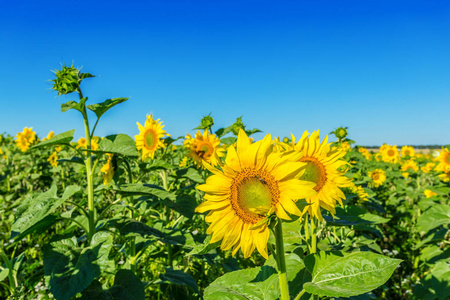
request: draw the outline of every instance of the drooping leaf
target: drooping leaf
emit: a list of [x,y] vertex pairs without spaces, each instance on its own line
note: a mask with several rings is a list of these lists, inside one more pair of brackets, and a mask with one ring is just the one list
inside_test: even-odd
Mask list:
[[96,114],[97,118],[99,118],[107,111],[111,108],[120,103],[124,102],[130,98],[114,98],[112,99],[108,99],[101,103],[89,105],[88,104],[87,108],[92,111]]
[[196,199],[192,196],[187,194],[181,194],[176,196],[176,200],[175,202],[167,199],[161,201],[162,204],[170,208],[187,217],[187,218],[191,218],[194,216],[194,212],[197,205]]
[[175,201],[177,197],[172,193],[165,190],[160,187],[155,185],[137,183],[135,184],[123,184],[109,187],[114,190],[121,194],[128,195],[148,195],[155,196],[161,199],[167,199]]
[[165,268],[165,272],[160,274],[160,280],[156,282],[157,284],[166,283],[172,284],[183,285],[187,286],[191,288],[195,291],[198,292],[198,287],[193,277],[190,275],[180,270],[175,270],[171,268]]
[[85,163],[83,159],[79,157],[73,157],[69,159],[59,159],[56,161],[66,163],[64,162],[73,163],[84,165],[85,165]]
[[153,236],[159,239],[164,238],[164,234],[160,231],[156,229],[151,227],[146,224],[133,219],[122,217],[124,218],[118,219],[112,219],[108,220],[107,224],[109,224],[114,227],[117,228],[122,236],[135,235],[140,235],[144,237]]
[[418,219],[416,227],[419,232],[426,232],[441,225],[448,224],[450,223],[450,205],[437,204],[423,213]]
[[38,144],[31,147],[31,149],[59,145],[66,145],[70,143],[73,139],[73,135],[75,131],[75,129],[73,129],[57,135],[53,137],[48,140],[41,142]]
[[11,229],[13,235],[19,234],[25,231],[52,213],[65,201],[76,193],[81,191],[81,187],[72,185],[66,188],[62,197],[60,199],[57,195],[57,190],[56,185],[52,185],[51,189],[28,200],[19,207],[17,213],[17,218]]
[[307,282],[303,286],[308,293],[321,296],[336,297],[347,297],[359,295],[371,291],[385,283],[390,277],[402,260],[394,259],[381,255],[370,252],[356,252],[352,253],[330,252],[320,252],[306,256],[304,261],[307,269],[311,274],[312,278],[311,282]]
[[346,226],[368,224],[375,224],[386,223],[391,219],[384,218],[380,216],[367,212],[364,208],[356,206],[348,206],[344,208],[336,207],[336,214],[334,218],[330,216],[326,215],[323,217],[327,220],[327,225],[340,226]]
[[431,271],[432,277],[432,286],[435,291],[437,296],[439,300],[445,300],[449,298],[450,292],[450,266],[447,262],[443,261],[438,261]]
[[125,156],[138,156],[139,154],[136,149],[135,142],[132,138],[125,134],[117,134],[113,135],[110,135],[103,138],[99,144],[99,150],[96,152],[113,153]]
[[84,113],[85,103],[88,99],[89,98],[85,97],[81,99],[80,100],[79,102],[71,101],[66,102],[61,104],[61,111],[64,112],[69,111],[67,110],[74,109],[79,111],[82,113]]

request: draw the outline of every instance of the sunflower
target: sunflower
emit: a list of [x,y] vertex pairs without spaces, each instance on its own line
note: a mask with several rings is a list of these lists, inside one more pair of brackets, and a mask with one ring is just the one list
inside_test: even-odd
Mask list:
[[443,148],[441,152],[440,150],[439,156],[435,159],[438,163],[438,164],[434,170],[447,172],[448,169],[450,172],[450,152],[447,148]]
[[220,162],[220,158],[224,156],[225,149],[220,146],[220,140],[215,134],[211,134],[206,129],[202,135],[198,129],[194,138],[189,134],[186,135],[184,143],[184,147],[189,151],[188,156],[193,159],[194,163],[199,167],[203,167],[202,161],[204,161],[213,166],[217,166]]
[[47,160],[50,164],[51,166],[56,167],[58,166],[57,158],[58,159],[57,153],[56,151],[52,153]]
[[268,217],[274,213],[280,218],[290,220],[288,213],[295,215],[302,215],[295,203],[298,199],[312,196],[316,193],[314,189],[315,183],[299,180],[305,171],[306,164],[298,161],[302,155],[298,152],[273,152],[274,147],[269,133],[263,140],[252,143],[244,131],[239,130],[236,149],[233,145],[228,148],[224,166],[219,169],[204,161],[204,166],[214,174],[207,179],[205,184],[198,186],[197,189],[205,192],[205,201],[196,208],[196,212],[202,213],[210,211],[204,220],[210,224],[206,234],[213,234],[210,243],[214,243],[222,240],[221,246],[222,250],[232,249],[233,256],[240,248],[246,258],[250,256],[256,248],[263,257],[268,258],[267,243],[269,238]]
[[83,137],[82,137],[77,141],[77,145],[76,147],[77,149],[80,148],[86,149],[87,147],[87,140]]
[[96,136],[94,136],[93,138],[92,136],[91,143],[91,149],[94,150],[94,151],[99,149],[99,144],[100,138]]
[[50,131],[47,136],[47,137],[42,139],[42,141],[45,141],[50,139],[55,136],[54,131]]
[[340,146],[342,150],[343,151],[348,152],[351,148],[351,146],[349,142],[345,141],[341,143],[340,142]]
[[403,178],[408,179],[410,174],[408,173],[410,172],[403,172],[401,173],[402,177],[405,177]]
[[413,147],[411,146],[403,146],[401,149],[401,154],[403,158],[408,157],[414,157],[415,155],[415,151]]
[[25,127],[22,132],[17,133],[15,142],[16,142],[17,147],[23,152],[27,151],[33,143],[37,140],[36,135],[36,134],[32,129],[32,127],[29,128]]
[[368,174],[371,178],[373,182],[374,183],[372,183],[374,187],[377,187],[383,184],[386,180],[386,174],[384,170],[380,169],[376,169],[373,171],[369,171]]
[[316,195],[306,198],[306,201],[311,204],[304,208],[303,215],[307,210],[311,217],[316,217],[322,221],[321,208],[328,210],[334,215],[335,213],[335,207],[337,202],[342,206],[342,199],[346,198],[340,188],[349,187],[353,187],[351,179],[345,176],[345,171],[339,169],[349,164],[341,159],[347,152],[341,148],[332,148],[328,141],[327,135],[320,144],[319,131],[315,131],[309,137],[309,133],[305,131],[300,139],[296,144],[294,135],[291,135],[292,145],[292,149],[302,154],[300,161],[306,163],[306,171],[300,179],[315,182],[314,190],[318,193]]
[[139,135],[135,135],[135,140],[137,149],[142,151],[142,160],[143,160],[149,157],[153,159],[155,153],[157,149],[166,147],[161,139],[165,136],[171,136],[163,129],[165,125],[162,125],[162,121],[160,119],[154,120],[152,115],[148,115],[144,126],[137,122],[138,127],[140,131]]
[[417,164],[414,160],[410,159],[402,163],[401,170],[402,171],[408,171],[412,170],[412,171],[416,172],[420,169],[419,168]]
[[114,175],[114,166],[112,162],[113,156],[113,154],[107,153],[107,161],[102,167],[100,170],[100,171],[102,174],[103,184],[105,185],[109,185],[109,183],[112,179]]
[[430,173],[433,169],[435,167],[435,163],[431,162],[427,163],[426,164],[426,165],[421,167],[422,172],[426,173]]
[[351,189],[352,189],[353,192],[357,194],[359,200],[362,201],[368,201],[368,197],[369,197],[368,193],[365,191],[363,187],[354,185]]
[[431,198],[429,197],[435,196],[438,194],[428,189],[425,189],[424,192],[424,196],[425,194],[426,198]]
[[397,147],[397,146],[384,145],[386,146],[381,150],[381,147],[380,150],[383,162],[397,163],[399,158],[399,153]]

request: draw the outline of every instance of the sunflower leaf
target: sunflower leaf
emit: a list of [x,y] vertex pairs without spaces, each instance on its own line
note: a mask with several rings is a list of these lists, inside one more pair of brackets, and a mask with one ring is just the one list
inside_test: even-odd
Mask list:
[[71,101],[66,102],[61,104],[61,111],[64,112],[69,111],[67,110],[74,109],[80,111],[83,115],[84,113],[85,103],[88,99],[89,98],[85,97],[81,99],[80,100],[79,102]]
[[59,145],[68,145],[73,139],[73,135],[75,131],[75,128],[71,130],[67,131],[57,135],[49,139],[31,147],[30,149],[34,149],[44,147]]
[[126,134],[117,134],[111,135],[104,137],[99,144],[99,150],[95,152],[113,153],[125,156],[139,156],[139,153],[137,152],[134,140]]
[[450,206],[441,204],[437,204],[432,207],[426,211],[419,217],[416,228],[420,232],[426,232],[441,225],[448,224],[450,223]]
[[382,255],[369,252],[363,252],[345,253],[337,252],[322,252],[306,256],[304,260],[306,266],[312,277],[311,281],[304,284],[303,287],[308,293],[321,296],[336,297],[348,297],[360,295],[370,291],[384,284],[391,276],[402,260],[394,259]]
[[114,98],[112,99],[108,99],[101,103],[93,104],[92,105],[88,105],[87,108],[95,113],[98,119],[107,111],[111,108],[118,104],[119,104],[128,100],[130,98]]

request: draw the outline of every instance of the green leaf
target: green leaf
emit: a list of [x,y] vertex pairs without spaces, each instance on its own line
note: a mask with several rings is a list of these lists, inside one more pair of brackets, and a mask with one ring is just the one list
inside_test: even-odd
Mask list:
[[85,164],[84,160],[82,158],[78,157],[73,157],[69,159],[59,159],[56,161],[60,162],[64,162],[80,164],[84,166]]
[[103,267],[110,248],[112,244],[112,237],[104,233],[96,233],[93,238],[92,243],[89,247],[80,248],[75,237],[70,238],[58,237],[54,238],[49,244],[44,246],[44,269],[46,282],[56,299],[61,300],[69,300],[77,294],[87,288],[94,279],[100,276],[102,268]]
[[219,247],[222,241],[218,241],[212,244],[210,244],[210,242],[212,235],[208,235],[205,239],[202,244],[196,245],[192,250],[192,251],[187,254],[187,256],[196,255],[201,255],[206,254],[211,251],[214,250]]
[[373,290],[386,282],[391,276],[401,261],[370,252],[357,252],[346,254],[339,252],[322,252],[306,256],[304,261],[307,269],[311,274],[312,278],[311,282],[305,283],[303,287],[308,293],[321,296],[336,297],[347,297],[359,295]]
[[73,135],[75,131],[75,129],[73,129],[57,135],[48,140],[41,142],[38,144],[31,147],[30,149],[34,149],[36,148],[52,146],[57,145],[68,145],[73,139]]
[[172,193],[165,190],[160,187],[155,185],[137,183],[135,184],[124,184],[112,186],[109,189],[114,190],[121,194],[128,195],[148,195],[155,196],[161,199],[167,199],[175,201],[177,197]]
[[432,276],[433,276],[431,280],[433,289],[434,289],[439,300],[443,300],[447,299],[450,294],[450,265],[443,261],[439,261],[433,268],[431,272]]
[[152,159],[146,168],[146,171],[150,171],[162,169],[166,170],[172,168],[172,165],[165,161],[164,161],[157,159]]
[[99,144],[99,150],[95,152],[113,153],[118,154],[125,156],[140,156],[136,149],[135,142],[132,138],[125,134],[117,134],[115,135],[110,135],[103,138]]
[[220,140],[222,144],[229,145],[231,145],[236,142],[237,138],[235,137],[226,137],[228,138],[223,138]]
[[273,266],[262,266],[262,267],[240,270],[228,273],[218,278],[207,287],[204,292],[204,300],[213,299],[211,300],[220,299],[259,300],[279,299],[279,287],[277,271]]
[[204,181],[203,177],[201,175],[196,169],[192,168],[188,168],[186,169],[181,169],[176,171],[176,175],[180,177],[182,177],[190,179],[195,182],[199,183],[203,183]]
[[84,113],[85,103],[88,99],[89,98],[85,97],[81,99],[80,100],[79,102],[71,101],[66,102],[61,104],[61,111],[64,112],[69,111],[67,110],[74,109],[79,111],[82,113]]
[[25,231],[52,213],[65,201],[76,193],[81,191],[81,188],[73,185],[66,188],[62,197],[60,198],[57,197],[57,189],[56,185],[53,185],[50,190],[26,201],[17,209],[17,218],[11,229],[13,235],[16,235]]
[[140,235],[144,237],[151,236],[161,239],[164,237],[164,234],[160,231],[147,225],[144,223],[137,221],[133,219],[122,217],[124,218],[118,219],[110,219],[107,223],[116,228],[117,228],[122,236],[126,236],[133,235],[131,236]]
[[165,283],[167,283],[180,285],[184,285],[187,286],[191,288],[195,291],[198,292],[198,288],[196,283],[193,277],[190,275],[179,270],[174,270],[171,268],[165,268],[165,273],[160,274],[160,281],[155,282],[158,284]]
[[108,99],[101,103],[89,105],[88,104],[87,108],[95,113],[98,119],[107,111],[111,108],[120,103],[124,102],[130,98],[114,98],[112,99]]
[[336,214],[334,218],[330,216],[326,215],[323,217],[327,220],[327,225],[338,226],[348,226],[362,224],[375,224],[386,223],[391,219],[384,218],[380,216],[373,214],[367,212],[364,208],[357,206],[347,206],[344,208],[336,207]]
[[145,293],[144,286],[138,277],[130,270],[123,269],[118,271],[115,277],[114,285],[109,289],[110,293],[113,297],[114,300],[145,300]]
[[197,205],[196,198],[190,195],[185,194],[181,194],[176,196],[176,201],[174,202],[170,200],[166,199],[162,200],[161,203],[166,206],[176,211],[181,214],[190,219],[193,217],[195,213],[195,209]]
[[448,224],[450,223],[450,205],[437,204],[432,207],[421,215],[418,220],[416,227],[419,232],[426,232],[441,225]]
[[423,239],[414,247],[413,246],[413,250],[416,250],[422,247],[426,244],[428,243],[441,241],[444,240],[447,230],[446,228],[443,228],[439,230],[440,231],[430,233],[427,237]]
[[0,273],[0,282],[7,278],[9,274],[9,269],[7,268],[3,268],[1,272]]

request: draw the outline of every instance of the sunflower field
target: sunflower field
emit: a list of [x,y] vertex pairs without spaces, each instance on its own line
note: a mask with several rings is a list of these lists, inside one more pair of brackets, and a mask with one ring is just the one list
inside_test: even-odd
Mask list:
[[47,137],[38,137],[31,126],[13,136],[5,133],[0,136],[0,256],[0,299],[113,299],[117,300],[168,299],[430,299],[446,300],[450,298],[450,146],[422,153],[409,146],[385,145],[370,151],[349,139],[346,127],[340,127],[327,135],[290,128],[299,135],[279,138],[268,134],[258,141],[252,136],[261,130],[246,128],[241,116],[226,128],[215,128],[212,115],[204,116],[192,134],[174,138],[164,128],[164,122],[153,115],[142,115],[138,121],[135,136],[118,134],[101,137],[95,135],[96,126],[109,109],[116,109],[128,98],[112,98],[100,103],[90,103],[80,87],[83,80],[96,77],[71,66],[62,66],[53,79],[53,88],[61,98],[75,99],[61,104],[61,111],[77,110],[83,118],[84,138],[74,139],[74,130],[49,133]]

